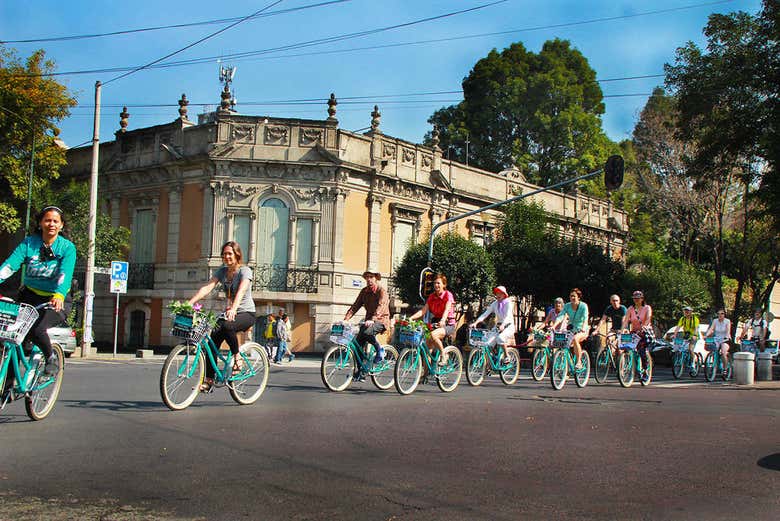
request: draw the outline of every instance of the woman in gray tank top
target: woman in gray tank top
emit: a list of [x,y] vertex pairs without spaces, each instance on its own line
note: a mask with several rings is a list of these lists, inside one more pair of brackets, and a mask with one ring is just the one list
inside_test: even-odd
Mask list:
[[[236,332],[249,330],[255,323],[255,306],[251,292],[252,272],[250,268],[241,264],[242,254],[240,246],[235,241],[228,241],[222,246],[221,255],[224,265],[216,271],[210,280],[189,300],[190,304],[194,304],[206,296],[215,288],[217,284],[221,284],[227,296],[225,318],[219,320],[210,335],[214,343],[218,348],[225,340],[234,356],[233,372],[240,372],[240,358],[236,356],[239,352],[239,347]],[[211,364],[206,364],[206,376],[204,380],[204,390],[208,390],[213,384],[214,370]]]

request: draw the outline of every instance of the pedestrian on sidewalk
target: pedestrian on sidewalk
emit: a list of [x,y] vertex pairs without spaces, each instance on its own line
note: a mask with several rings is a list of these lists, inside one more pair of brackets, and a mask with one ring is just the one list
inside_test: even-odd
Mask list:
[[275,359],[274,359],[277,364],[281,364],[285,353],[289,351],[289,361],[292,362],[295,357],[291,350],[289,348],[289,343],[292,339],[291,332],[291,326],[289,318],[286,314],[282,314],[282,316],[276,320],[276,325],[275,330],[278,343],[278,346]]

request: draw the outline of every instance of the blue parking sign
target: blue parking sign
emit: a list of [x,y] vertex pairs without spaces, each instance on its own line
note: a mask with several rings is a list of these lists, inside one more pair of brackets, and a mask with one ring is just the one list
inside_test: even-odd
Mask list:
[[120,261],[112,261],[111,264],[110,277],[111,275],[110,290],[111,293],[127,293],[127,282],[129,269],[128,262]]

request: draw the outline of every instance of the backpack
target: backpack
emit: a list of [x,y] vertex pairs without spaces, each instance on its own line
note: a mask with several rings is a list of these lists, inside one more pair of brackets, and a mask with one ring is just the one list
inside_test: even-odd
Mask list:
[[269,320],[267,324],[263,335],[265,339],[271,339],[276,338],[276,336],[274,330],[275,321],[271,320]]

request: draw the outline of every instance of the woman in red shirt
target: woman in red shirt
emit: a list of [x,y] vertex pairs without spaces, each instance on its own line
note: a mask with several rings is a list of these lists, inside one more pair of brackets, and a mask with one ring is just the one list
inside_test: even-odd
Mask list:
[[447,285],[447,279],[445,275],[438,273],[435,276],[433,284],[434,291],[428,297],[425,306],[409,318],[412,320],[418,319],[430,312],[430,318],[429,323],[433,329],[427,341],[428,348],[435,349],[439,352],[439,363],[444,364],[442,353],[444,347],[442,341],[444,337],[454,334],[455,330],[455,302],[453,294],[446,289]]

